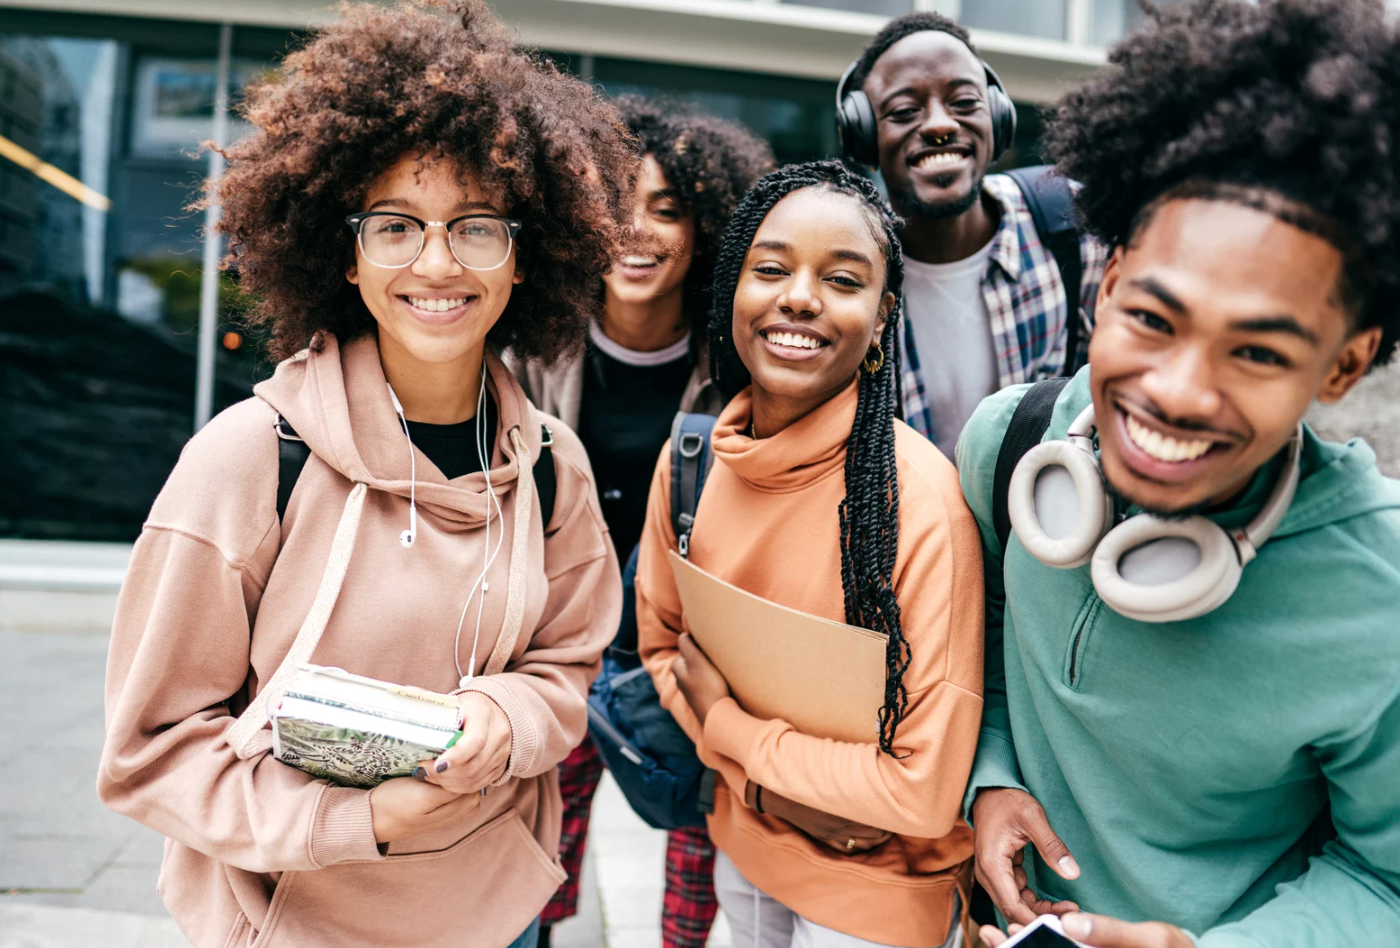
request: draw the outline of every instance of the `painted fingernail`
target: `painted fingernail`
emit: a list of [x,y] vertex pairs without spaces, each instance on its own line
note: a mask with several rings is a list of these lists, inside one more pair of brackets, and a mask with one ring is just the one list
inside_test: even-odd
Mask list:
[[1089,916],[1081,914],[1070,914],[1061,918],[1062,926],[1066,934],[1075,939],[1086,939],[1092,934],[1092,921]]
[[451,763],[446,759],[439,759],[436,763],[434,768],[436,773],[442,773],[449,769]]
[[1064,877],[1073,879],[1079,877],[1079,868],[1073,858],[1069,856],[1065,856],[1058,861],[1058,865],[1061,875]]
[[421,781],[426,781],[427,776],[427,772],[425,768],[420,766],[414,770],[413,777]]

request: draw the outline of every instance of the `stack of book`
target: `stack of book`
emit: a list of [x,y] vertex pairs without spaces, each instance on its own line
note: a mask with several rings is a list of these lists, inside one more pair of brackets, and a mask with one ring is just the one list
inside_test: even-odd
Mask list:
[[305,664],[279,695],[270,698],[277,703],[270,714],[273,732],[273,755],[282,762],[316,776],[346,786],[370,788],[390,778],[409,776],[420,763],[437,757],[461,738],[462,716],[455,697],[351,674],[340,669]]

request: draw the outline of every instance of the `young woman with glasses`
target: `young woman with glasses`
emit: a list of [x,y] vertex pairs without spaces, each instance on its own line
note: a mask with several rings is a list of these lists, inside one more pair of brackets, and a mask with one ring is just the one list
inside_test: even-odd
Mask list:
[[[759,718],[737,703],[725,678],[692,639],[667,552],[678,549],[670,514],[670,454],[663,451],[653,481],[636,582],[640,652],[664,703],[697,745],[701,760],[721,773],[707,827],[718,851],[714,885],[737,946],[764,948],[958,947],[971,872],[972,833],[959,814],[976,744],[981,710],[983,585],[978,532],[949,460],[895,416],[895,355],[903,267],[893,214],[869,181],[837,161],[788,166],[761,179],[736,208],[717,260],[709,330],[715,382],[733,396],[712,431],[713,468],[707,478],[687,548],[690,563],[747,592],[795,610],[872,630],[885,638],[885,700],[869,709],[867,740],[847,743],[801,732],[785,720]],[[758,642],[768,630],[753,627],[743,632]],[[822,662],[820,652],[793,659]]]
[[[551,432],[492,350],[499,345],[548,359],[584,333],[635,159],[614,111],[584,85],[522,51],[477,0],[454,0],[441,7],[353,5],[251,94],[246,110],[255,134],[227,150],[231,169],[219,186],[232,259],[282,362],[252,398],[218,415],[186,448],[137,541],[113,630],[107,682],[108,731],[98,786],[105,803],[167,835],[161,892],[173,916],[196,947],[321,948],[501,948],[534,944],[538,913],[565,876],[556,863],[561,808],[554,767],[585,736],[585,694],[620,614],[619,572],[581,444],[557,423]],[[455,696],[465,722],[457,744],[414,774],[362,790],[319,781],[269,755],[266,719],[289,664],[301,660]],[[288,484],[281,446],[294,441],[310,451]]]

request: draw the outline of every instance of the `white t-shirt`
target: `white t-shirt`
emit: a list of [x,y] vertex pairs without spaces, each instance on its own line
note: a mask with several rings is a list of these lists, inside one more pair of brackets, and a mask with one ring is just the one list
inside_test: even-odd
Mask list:
[[965,259],[945,264],[929,264],[904,257],[904,318],[909,321],[920,366],[919,372],[936,430],[933,443],[952,461],[959,434],[981,400],[996,391],[999,378],[989,317],[981,288],[991,251],[991,242]]

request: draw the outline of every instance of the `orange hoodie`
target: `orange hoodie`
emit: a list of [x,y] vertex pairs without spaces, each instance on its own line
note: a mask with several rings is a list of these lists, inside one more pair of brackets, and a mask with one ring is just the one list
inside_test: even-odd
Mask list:
[[[357,483],[369,487],[342,585],[312,662],[444,693],[458,688],[452,647],[464,599],[482,570],[487,499],[482,472],[447,481],[424,455],[417,455],[418,535],[408,550],[398,540],[408,520],[410,461],[372,338],[338,347],[332,338],[321,352],[291,358],[247,400],[220,414],[189,442],[152,510],[134,550],[112,633],[106,689],[107,733],[97,786],[104,803],[168,836],[159,888],[174,918],[197,948],[255,945],[259,948],[502,948],[526,928],[565,877],[556,860],[561,813],[555,766],[586,734],[585,694],[620,615],[620,575],[582,447],[567,428],[536,413],[504,365],[491,356],[487,379],[500,419],[490,477],[504,511],[497,523],[511,525],[521,495],[514,429],[533,458],[540,450],[542,419],[552,428],[557,486],[555,510],[546,539],[536,503],[521,547],[507,535],[491,568],[475,671],[479,676],[508,617],[521,616],[521,631],[502,674],[477,677],[468,687],[492,698],[509,717],[513,744],[505,778],[459,826],[377,847],[367,791],[332,786],[261,753],[244,760],[230,745],[233,716],[259,697],[308,614],[332,555],[332,540]],[[273,411],[280,412],[312,449],[280,527],[276,512],[278,461]],[[457,654],[468,667],[474,621],[468,620]]]
[[[798,733],[783,720],[758,720],[728,697],[711,709],[703,729],[678,689],[671,669],[679,633],[687,627],[666,554],[676,543],[670,520],[669,450],[663,450],[651,489],[636,586],[641,654],[665,704],[697,744],[702,760],[722,773],[709,826],[712,838],[750,882],[797,913],[822,926],[881,944],[922,948],[944,943],[953,922],[954,891],[968,882],[973,834],[958,814],[977,741],[981,709],[983,592],[979,536],[953,467],[933,445],[897,421],[895,447],[900,496],[898,553],[893,578],[911,658],[904,679],[910,703],[894,740],[899,757],[883,754],[874,740],[877,708],[871,708],[872,742],[853,745]],[[751,417],[750,391],[741,392],[721,413],[712,440],[716,461],[698,506],[688,557],[695,565],[760,597],[819,616],[844,622],[838,506],[845,493],[845,446],[855,415],[857,389],[854,385],[772,438],[754,441],[745,434]],[[840,854],[772,816],[744,806],[745,779],[805,805],[893,832],[894,838],[867,853]]]

